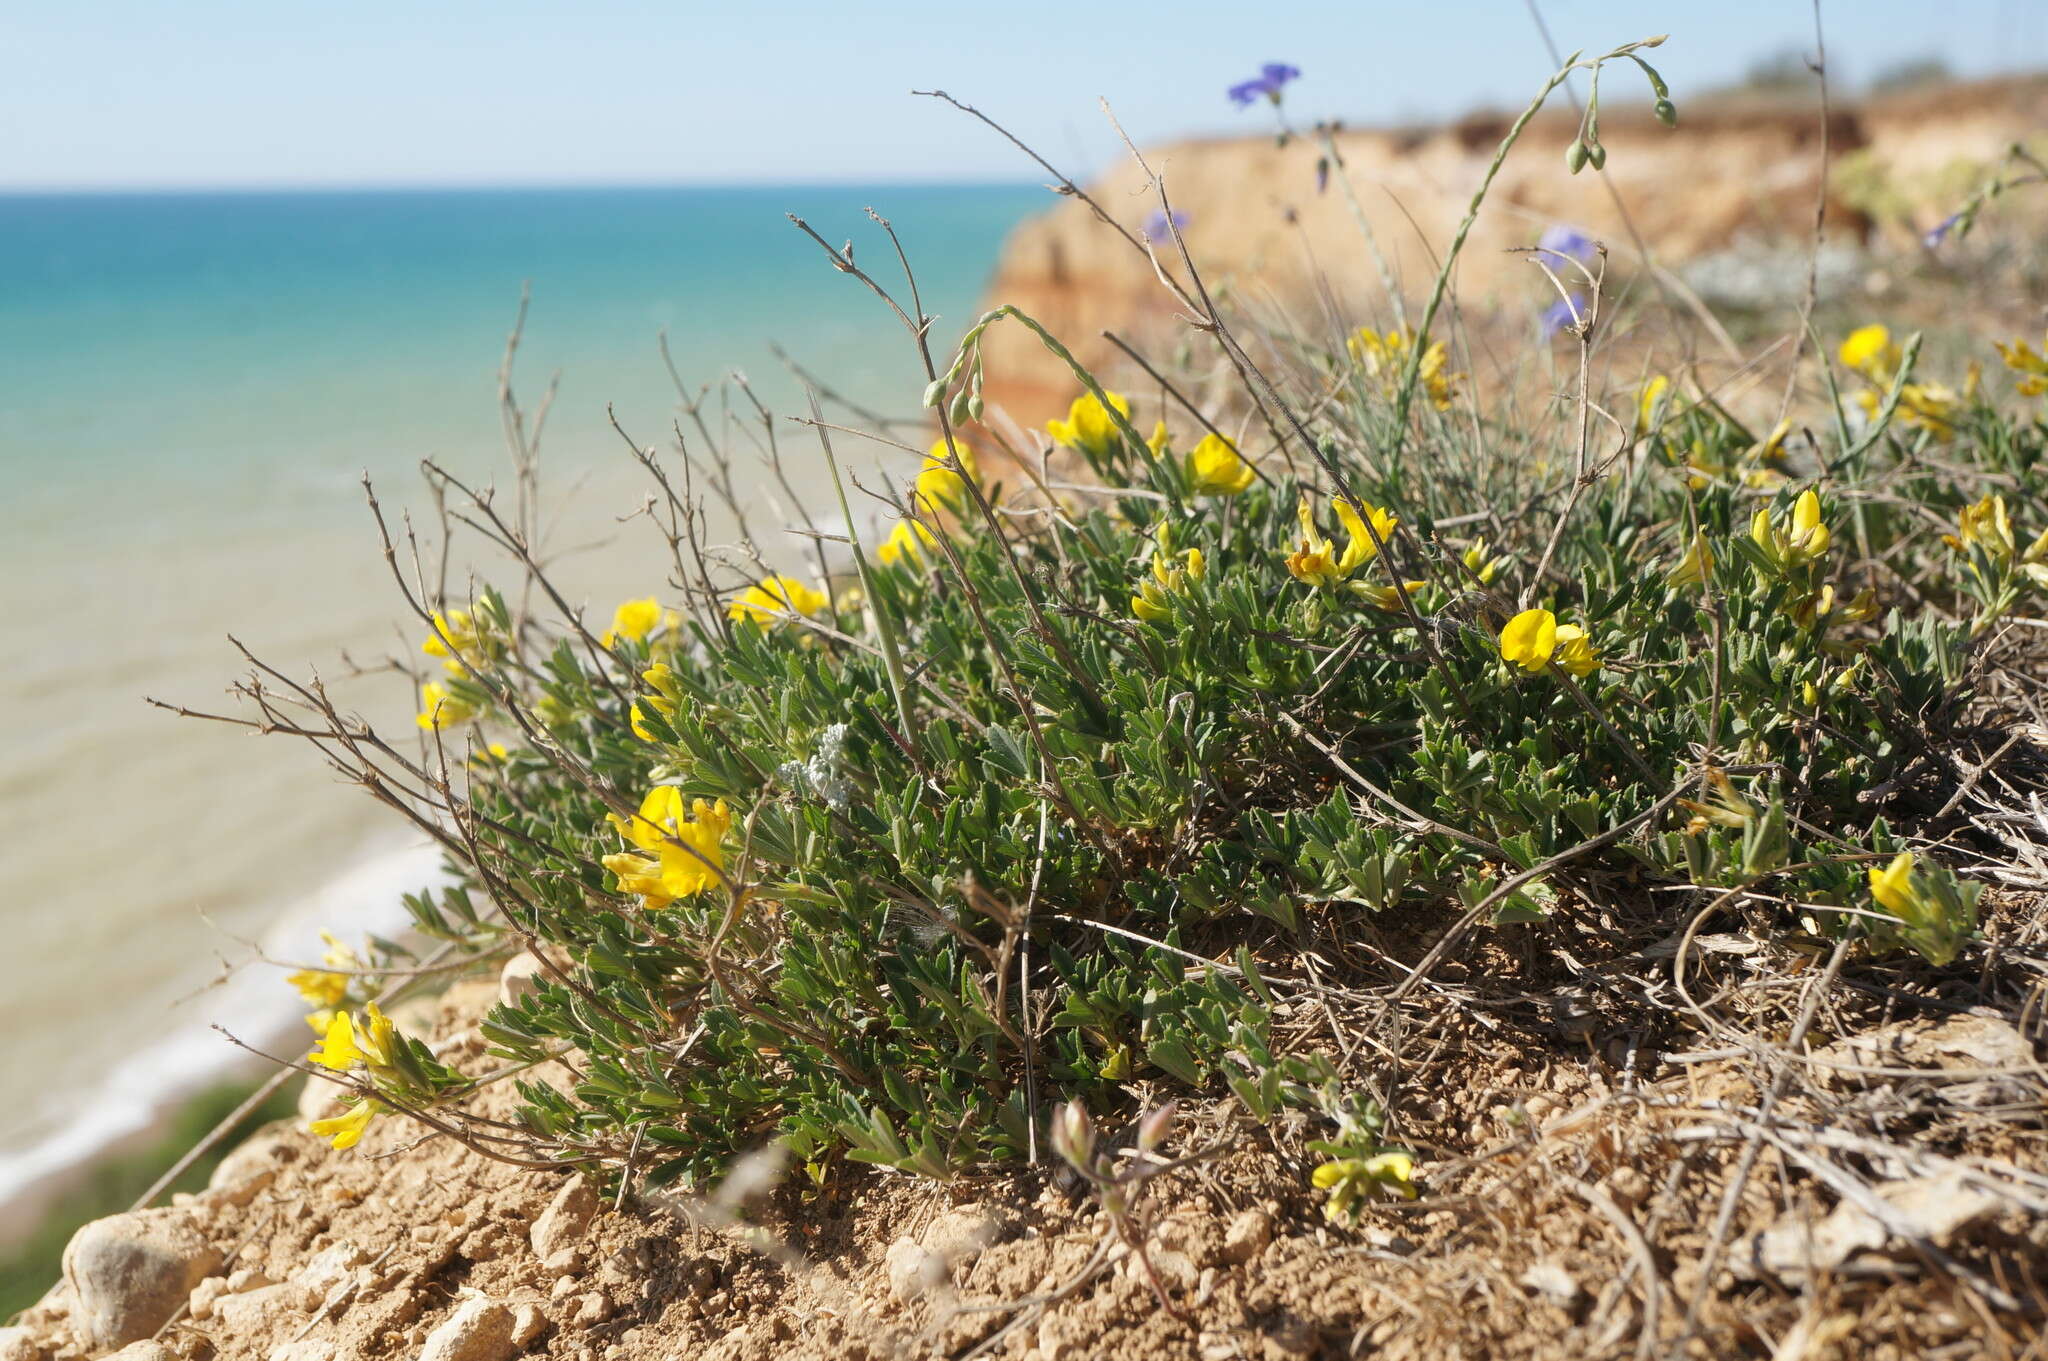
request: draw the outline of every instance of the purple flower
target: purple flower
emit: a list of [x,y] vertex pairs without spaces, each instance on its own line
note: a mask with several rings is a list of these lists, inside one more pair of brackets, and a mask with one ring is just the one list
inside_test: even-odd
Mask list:
[[1141,227],[1141,234],[1146,241],[1157,244],[1170,240],[1175,231],[1185,231],[1191,221],[1189,215],[1179,210],[1173,210],[1170,224],[1165,210],[1154,209]]
[[1574,228],[1560,224],[1551,226],[1543,234],[1538,243],[1538,250],[1583,261],[1590,259],[1596,250],[1594,241]]
[[1282,87],[1302,74],[1299,68],[1281,63],[1266,63],[1257,77],[1230,86],[1227,93],[1232,102],[1241,107],[1249,106],[1262,96],[1277,104],[1281,98]]
[[1926,247],[1931,250],[1940,246],[1962,219],[1964,213],[1960,212],[1952,214],[1924,235],[1923,240]]
[[1568,328],[1576,326],[1583,316],[1584,301],[1580,295],[1574,294],[1566,299],[1560,299],[1544,311],[1540,319],[1541,330],[1545,338],[1552,338]]

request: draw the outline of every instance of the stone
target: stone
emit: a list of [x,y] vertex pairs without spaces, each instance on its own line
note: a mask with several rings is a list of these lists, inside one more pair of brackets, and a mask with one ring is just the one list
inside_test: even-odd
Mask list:
[[252,1268],[243,1268],[230,1273],[225,1279],[225,1293],[242,1293],[257,1290],[275,1283],[260,1270]]
[[0,1327],[0,1361],[43,1361],[47,1354],[46,1349],[28,1327]]
[[63,1274],[79,1300],[74,1322],[95,1350],[107,1351],[153,1335],[189,1298],[193,1289],[221,1266],[221,1254],[193,1226],[188,1214],[164,1208],[114,1216],[87,1223],[74,1234],[64,1253]]
[[598,1198],[581,1178],[571,1178],[562,1187],[531,1228],[531,1243],[535,1256],[545,1260],[582,1237],[599,1209]]
[[344,1240],[332,1244],[315,1254],[293,1278],[292,1283],[299,1293],[299,1307],[309,1311],[321,1307],[340,1286],[353,1280],[355,1268],[367,1260],[368,1254],[352,1242]]
[[270,1284],[251,1291],[224,1293],[214,1303],[212,1313],[222,1332],[229,1336],[256,1336],[273,1329],[281,1319],[298,1314],[298,1291],[290,1284]]
[[308,1338],[288,1341],[278,1344],[269,1352],[267,1361],[336,1361],[335,1345],[329,1341]]
[[1221,1253],[1221,1260],[1234,1266],[1248,1263],[1260,1255],[1272,1240],[1274,1231],[1273,1217],[1262,1208],[1252,1207],[1238,1213],[1226,1227]]
[[163,1344],[152,1339],[144,1339],[130,1343],[110,1355],[105,1361],[179,1361],[176,1353]]
[[498,988],[498,1000],[502,1005],[512,1006],[538,991],[545,972],[541,960],[530,951],[522,951],[507,961],[501,972]]
[[885,1254],[885,1268],[892,1297],[902,1304],[918,1298],[945,1279],[947,1272],[945,1259],[907,1236],[893,1241]]
[[1572,1309],[1585,1294],[1576,1279],[1562,1263],[1553,1258],[1546,1258],[1533,1264],[1522,1272],[1519,1282],[1523,1287],[1561,1308]]
[[195,1321],[204,1321],[211,1318],[215,1302],[227,1292],[227,1279],[219,1276],[210,1276],[199,1283],[190,1293],[187,1304],[187,1316]]
[[588,1327],[602,1322],[611,1316],[612,1307],[608,1298],[602,1293],[593,1291],[583,1295],[577,1300],[571,1319],[577,1326]]
[[584,1254],[580,1247],[572,1246],[559,1249],[541,1262],[542,1273],[554,1279],[577,1274],[582,1267]]
[[532,1344],[548,1326],[548,1320],[544,1311],[534,1303],[520,1304],[514,1309],[511,1336],[512,1347],[516,1350],[523,1350]]
[[500,1303],[480,1294],[472,1294],[462,1302],[448,1318],[428,1334],[419,1356],[419,1361],[503,1361],[515,1352],[513,1312]]
[[972,1260],[985,1248],[1001,1240],[1008,1227],[1004,1219],[985,1205],[952,1210],[936,1218],[921,1235],[920,1244],[926,1251],[939,1257],[949,1268]]

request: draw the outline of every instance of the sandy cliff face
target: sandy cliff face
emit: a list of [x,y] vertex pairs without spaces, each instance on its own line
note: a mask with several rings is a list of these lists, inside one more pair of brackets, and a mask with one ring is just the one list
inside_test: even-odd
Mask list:
[[[1658,263],[1673,267],[1750,241],[1800,241],[1810,234],[1821,177],[1822,119],[1813,106],[1731,102],[1682,106],[1680,127],[1664,129],[1643,110],[1605,111],[1606,175],[1565,173],[1562,154],[1577,131],[1577,118],[1563,109],[1535,120],[1501,171],[1460,262],[1456,295],[1462,308],[1538,311],[1557,296],[1526,258],[1507,252],[1535,242],[1550,224],[1569,224],[1609,245],[1616,271],[1639,268],[1644,246]],[[1386,320],[1386,297],[1357,217],[1364,217],[1400,288],[1411,300],[1427,292],[1439,261],[1512,120],[1510,115],[1482,115],[1434,129],[1347,131],[1336,140],[1357,201],[1357,216],[1339,183],[1317,191],[1318,142],[1311,136],[1278,148],[1269,137],[1179,143],[1147,153],[1187,222],[1185,239],[1210,285],[1321,314],[1313,279],[1322,274],[1347,321]],[[1832,179],[1828,218],[1833,242],[1909,241],[1955,206],[1938,192],[1963,192],[2014,139],[2048,127],[2048,78],[1949,87],[1833,111],[1825,132],[1832,159],[1884,171],[1895,220],[1877,225],[1859,208],[1871,197]],[[1099,334],[1106,327],[1155,350],[1190,334],[1147,264],[1078,200],[1066,200],[1014,231],[989,289],[988,304],[1013,303],[1048,325],[1093,367],[1115,354]],[[1016,328],[997,328],[986,350],[990,393],[1022,421],[1034,422],[1062,410],[1074,387],[1063,366]],[[1088,189],[1095,201],[1134,232],[1158,206],[1139,167],[1127,164]]]

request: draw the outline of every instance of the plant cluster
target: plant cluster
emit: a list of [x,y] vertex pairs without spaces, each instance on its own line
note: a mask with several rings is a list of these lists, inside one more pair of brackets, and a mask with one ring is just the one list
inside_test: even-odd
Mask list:
[[[317,1062],[356,1074],[363,1101],[329,1131],[349,1142],[380,1106],[430,1111],[494,1156],[599,1164],[655,1184],[711,1180],[739,1150],[775,1139],[820,1183],[843,1158],[939,1177],[1052,1150],[1112,1187],[1081,1112],[1188,1094],[1229,1095],[1260,1122],[1297,1109],[1325,1127],[1316,1179],[1341,1217],[1373,1194],[1413,1195],[1415,1160],[1387,1144],[1366,1076],[1275,1042],[1275,1007],[1311,989],[1300,962],[1308,939],[1350,934],[1367,918],[1509,929],[1608,895],[1653,891],[1688,914],[1744,899],[1786,935],[1954,960],[1973,934],[1978,893],[1909,833],[1936,812],[1992,629],[2048,580],[2044,427],[1993,403],[1982,384],[1917,380],[1918,344],[1860,330],[1830,357],[1822,428],[1753,429],[1697,384],[1650,376],[1625,397],[1630,422],[1583,395],[1561,434],[1535,434],[1481,399],[1429,331],[1422,326],[1270,341],[1258,363],[1212,311],[1206,318],[1246,383],[1234,404],[1204,410],[1161,381],[1157,396],[1128,399],[1076,364],[1073,408],[1046,431],[1071,479],[982,420],[980,340],[993,325],[1021,324],[1073,361],[1030,317],[998,308],[936,358],[912,317],[937,432],[872,536],[851,512],[838,559],[729,562],[702,546],[699,509],[651,451],[672,557],[667,585],[596,629],[554,595],[520,531],[477,495],[471,517],[527,563],[554,620],[486,588],[448,599],[400,571],[434,675],[420,684],[418,757],[343,725],[327,745],[444,841],[461,885],[412,902],[419,931],[478,951],[523,946],[541,963],[537,989],[491,1010],[482,1030],[524,1098],[515,1125],[463,1124],[460,1080],[316,973],[300,980],[327,1017]],[[822,470],[846,508],[848,475],[826,442]],[[1576,332],[1583,366],[1597,338],[1597,304]]]

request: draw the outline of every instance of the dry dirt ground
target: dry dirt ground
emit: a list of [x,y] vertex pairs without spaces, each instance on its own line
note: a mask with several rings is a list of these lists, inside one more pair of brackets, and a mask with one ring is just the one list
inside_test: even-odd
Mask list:
[[[635,1194],[604,1202],[571,1176],[509,1168],[385,1118],[355,1151],[337,1153],[290,1122],[267,1129],[224,1163],[210,1190],[152,1215],[209,1248],[185,1305],[126,1359],[505,1361],[513,1356],[763,1361],[767,1358],[1281,1358],[1932,1357],[2048,1355],[2048,1158],[2043,1157],[2039,1049],[2043,915],[2039,901],[2008,894],[1991,915],[1975,973],[1796,952],[1763,942],[1786,933],[1736,916],[1706,921],[1689,944],[1661,925],[1581,912],[1536,927],[1477,935],[1397,1005],[1384,989],[1299,995],[1281,1006],[1292,1043],[1368,1047],[1394,1136],[1417,1151],[1423,1195],[1369,1207],[1355,1224],[1324,1220],[1301,1125],[1256,1126],[1228,1101],[1184,1110],[1168,1151],[1205,1156],[1148,1184],[1138,1212],[1158,1290],[1094,1205],[1039,1168],[933,1183],[843,1166],[820,1193],[752,1168],[722,1203]],[[0,1361],[73,1361],[112,1350],[86,1342],[76,1283],[63,1284],[0,1343]],[[451,1062],[488,1067],[472,1027],[496,984],[480,979],[451,989],[432,1018]],[[1444,922],[1396,940],[1350,922],[1345,945],[1396,980]],[[1376,1028],[1346,1010],[1379,998]]]

